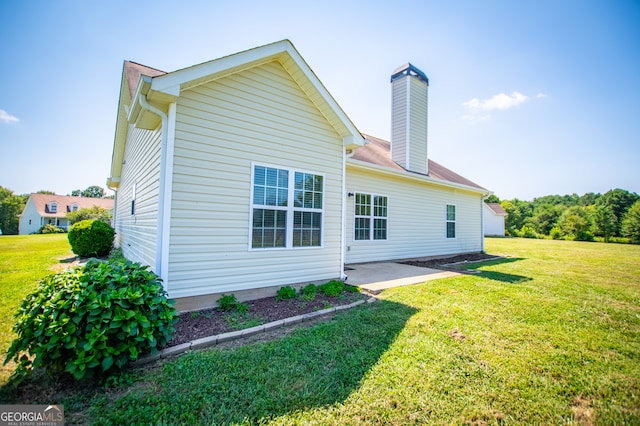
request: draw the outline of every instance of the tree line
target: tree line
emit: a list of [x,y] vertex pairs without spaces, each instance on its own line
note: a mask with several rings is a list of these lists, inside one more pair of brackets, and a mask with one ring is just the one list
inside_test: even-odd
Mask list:
[[[16,194],[10,189],[0,186],[0,235],[17,235],[19,231],[19,216],[23,211],[26,204],[29,198],[30,194]],[[71,196],[77,196],[97,198],[113,198],[113,196],[105,197],[105,191],[101,186],[94,185],[82,190],[76,190],[72,191]],[[35,193],[57,195],[53,191],[41,190]]]
[[537,198],[532,201],[524,201],[516,198],[511,200],[501,200],[494,194],[485,201],[499,203],[508,214],[505,222],[506,234],[513,236],[535,238],[546,236],[556,239],[563,239],[583,241],[624,242],[640,244],[640,194],[617,188],[603,194],[590,192],[580,196],[576,194],[564,195],[549,195]]

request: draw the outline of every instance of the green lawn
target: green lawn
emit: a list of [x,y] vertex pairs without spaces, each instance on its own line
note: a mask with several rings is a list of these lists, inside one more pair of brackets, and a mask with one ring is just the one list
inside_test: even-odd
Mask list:
[[46,235],[0,236],[0,384],[4,384],[13,370],[13,365],[2,366],[6,352],[15,336],[11,330],[14,322],[13,316],[17,310],[23,297],[35,289],[40,279],[54,272],[52,269],[61,265],[60,259],[73,257],[66,234],[52,234]]
[[120,378],[122,385],[113,389],[86,389],[35,403],[63,402],[68,419],[101,424],[227,424],[232,423],[301,424],[640,424],[640,246],[544,240],[486,239],[486,252],[507,256],[501,260],[480,264],[481,274],[444,279],[382,292],[381,301],[337,315],[333,320],[300,330],[278,340],[231,349],[215,349],[187,354],[167,363]]

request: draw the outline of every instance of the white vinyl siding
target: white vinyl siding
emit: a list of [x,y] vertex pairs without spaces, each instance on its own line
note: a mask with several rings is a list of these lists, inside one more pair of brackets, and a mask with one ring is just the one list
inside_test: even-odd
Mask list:
[[[372,193],[394,194],[388,200],[388,226],[389,232],[385,241],[355,240],[354,221],[348,219],[346,233],[347,242],[346,263],[354,263],[482,251],[481,194],[461,189],[441,187],[415,180],[381,174],[376,171],[353,166],[347,163],[347,192],[368,191]],[[447,204],[456,204],[456,239],[446,239],[446,228],[445,213]],[[355,197],[348,197],[347,211],[354,211]]]
[[421,173],[427,173],[427,131],[428,119],[427,112],[428,92],[427,85],[423,82],[413,77],[409,77],[410,103],[409,119],[410,121],[409,142],[410,148],[408,169]]
[[158,200],[160,165],[160,144],[161,134],[160,129],[151,131],[136,128],[130,125],[124,157],[126,161],[122,167],[121,183],[117,193],[115,221],[116,239],[117,246],[121,247],[124,255],[127,259],[149,265],[153,270],[156,263],[156,250],[158,207]]
[[[184,297],[337,278],[341,273],[342,155],[342,139],[282,66],[276,62],[270,62],[184,91],[177,101],[168,279],[168,290],[171,297]],[[295,171],[306,171],[324,177],[322,246],[306,250],[273,250],[251,249],[252,181],[252,166],[255,162]],[[309,224],[309,217],[298,216],[303,223],[300,230]]]

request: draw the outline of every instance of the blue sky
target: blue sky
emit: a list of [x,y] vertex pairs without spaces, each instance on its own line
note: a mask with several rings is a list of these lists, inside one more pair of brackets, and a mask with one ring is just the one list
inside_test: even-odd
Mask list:
[[640,2],[636,0],[440,1],[363,2],[353,1],[136,1],[0,1],[0,185],[22,194],[45,189],[64,194],[93,185],[104,186],[109,173],[122,64],[126,58],[168,72],[286,38],[290,40],[360,131],[388,140],[390,133],[390,73],[398,66],[409,61],[429,75],[429,157],[494,192],[498,197],[528,199],[549,194],[603,192],[618,187],[640,193]]

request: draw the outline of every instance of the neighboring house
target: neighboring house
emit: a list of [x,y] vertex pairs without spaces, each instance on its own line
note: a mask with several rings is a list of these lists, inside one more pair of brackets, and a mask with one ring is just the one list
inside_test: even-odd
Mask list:
[[507,213],[499,203],[484,203],[484,213],[483,217],[484,223],[484,236],[505,236],[505,220]]
[[20,217],[19,224],[19,234],[22,235],[35,233],[43,226],[50,223],[67,231],[70,225],[66,215],[71,212],[81,209],[96,206],[109,210],[113,210],[114,204],[114,200],[101,198],[79,197],[46,194],[32,193],[29,198]]
[[177,299],[179,311],[211,306],[222,293],[233,293],[241,300],[273,295],[279,287],[344,277],[344,263],[352,263],[483,251],[482,200],[488,191],[427,158],[427,76],[409,63],[392,74],[392,143],[360,133],[288,40],[284,40],[170,73],[124,61],[109,186],[116,191],[115,225],[118,245],[127,258],[147,264],[161,276],[170,297]]

